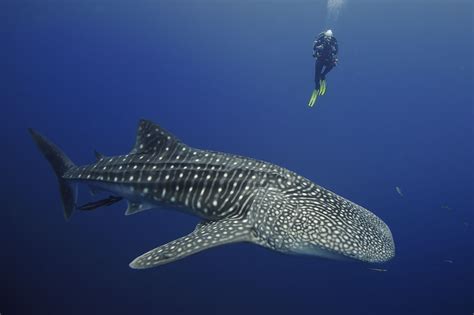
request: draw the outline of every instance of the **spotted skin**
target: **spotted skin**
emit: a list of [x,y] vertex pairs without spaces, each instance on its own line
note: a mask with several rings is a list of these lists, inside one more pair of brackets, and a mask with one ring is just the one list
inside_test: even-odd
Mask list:
[[202,218],[204,223],[198,225],[192,233],[150,251],[135,259],[129,266],[139,269],[154,267],[174,261],[209,248],[229,243],[247,241],[287,254],[305,254],[333,258],[345,258],[371,262],[384,262],[394,257],[395,249],[391,232],[385,223],[369,211],[339,196],[284,168],[268,163],[240,156],[197,149],[187,146],[167,131],[149,121],[142,120],[139,125],[136,143],[130,154],[106,158],[98,153],[98,162],[87,166],[71,167],[61,176],[65,180],[85,183],[96,189],[100,189],[128,199],[127,215],[159,206],[173,206]]

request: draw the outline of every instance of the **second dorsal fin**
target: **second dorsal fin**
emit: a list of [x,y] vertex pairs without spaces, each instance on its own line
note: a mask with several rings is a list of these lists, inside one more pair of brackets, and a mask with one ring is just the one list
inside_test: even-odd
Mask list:
[[132,154],[147,153],[158,153],[164,151],[172,151],[178,146],[186,146],[172,134],[159,126],[150,121],[142,119],[139,123],[136,140],[134,147],[130,153]]

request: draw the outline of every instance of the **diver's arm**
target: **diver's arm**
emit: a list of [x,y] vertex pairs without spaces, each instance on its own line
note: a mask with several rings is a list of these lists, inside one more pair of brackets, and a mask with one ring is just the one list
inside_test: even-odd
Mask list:
[[314,46],[319,46],[323,44],[324,43],[324,39],[325,37],[324,33],[321,33],[316,37]]
[[319,39],[314,43],[313,50],[313,56],[320,56],[324,48],[324,41],[320,39]]
[[317,57],[321,56],[321,55],[323,51],[324,46],[317,43],[316,43],[313,50],[313,57]]
[[313,57],[318,57],[320,56],[322,51],[323,51],[325,42],[324,41],[325,37],[325,33],[323,32],[321,32],[317,37],[313,45]]
[[323,44],[323,40],[321,38],[317,38],[314,42],[313,46],[313,50],[316,50],[317,47],[322,45]]

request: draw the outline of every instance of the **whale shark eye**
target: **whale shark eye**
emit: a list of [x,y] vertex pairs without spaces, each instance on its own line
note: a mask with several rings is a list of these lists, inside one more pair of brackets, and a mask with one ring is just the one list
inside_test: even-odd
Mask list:
[[258,237],[258,233],[256,229],[254,228],[252,228],[251,231],[251,235],[256,238]]

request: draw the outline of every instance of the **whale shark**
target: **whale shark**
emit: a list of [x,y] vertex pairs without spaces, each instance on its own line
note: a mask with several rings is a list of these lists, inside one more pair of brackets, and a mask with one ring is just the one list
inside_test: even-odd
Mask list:
[[130,264],[130,268],[141,269],[154,267],[172,262],[213,247],[236,242],[250,242],[281,253],[310,255],[328,258],[360,261],[370,263],[383,263],[395,257],[395,245],[390,229],[383,221],[370,211],[340,196],[285,168],[266,162],[242,156],[199,149],[187,145],[162,127],[147,120],[140,120],[135,145],[129,154],[107,157],[97,153],[97,161],[91,165],[77,166],[54,144],[35,130],[29,129],[32,138],[51,165],[57,177],[65,218],[69,219],[77,207],[77,184],[88,184],[91,189],[108,192],[129,202],[125,214],[130,215],[158,207],[170,207],[197,216],[202,220],[191,233],[151,250],[136,258]]

